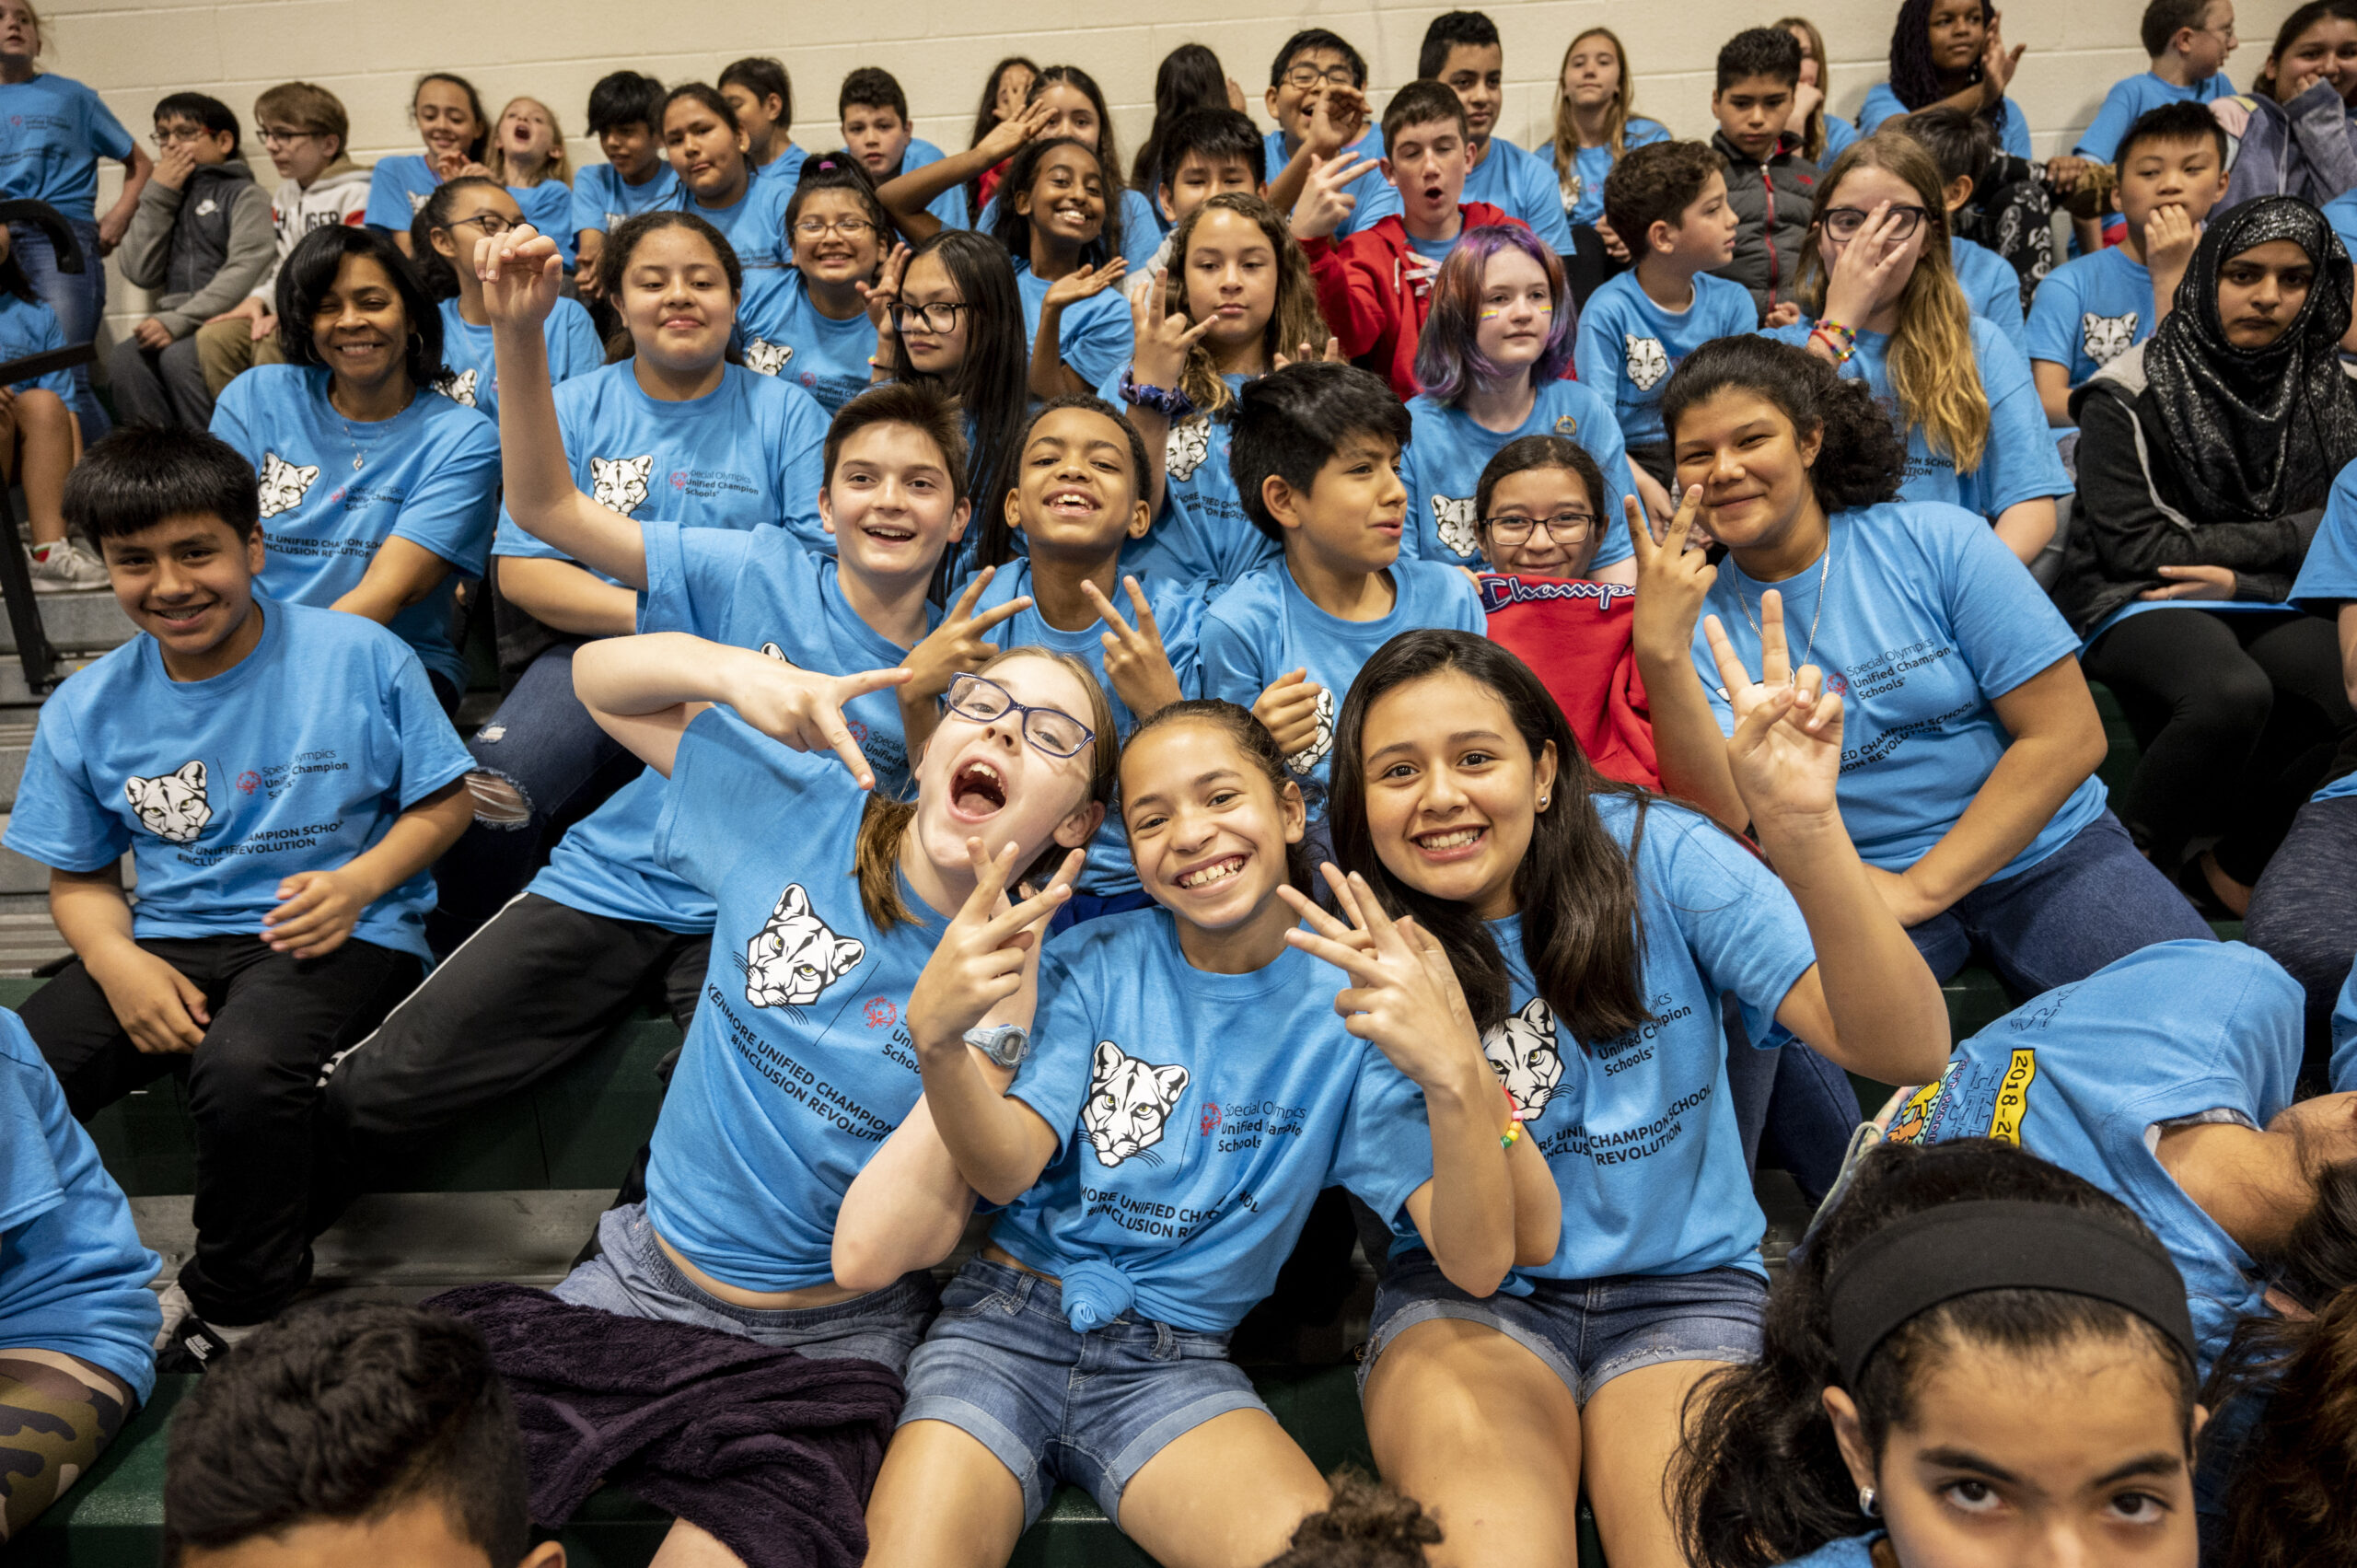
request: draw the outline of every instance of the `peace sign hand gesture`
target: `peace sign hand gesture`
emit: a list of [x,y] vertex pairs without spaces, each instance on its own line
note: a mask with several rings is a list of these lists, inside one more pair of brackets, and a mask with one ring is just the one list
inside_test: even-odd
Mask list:
[[1121,579],[1135,613],[1135,628],[1124,621],[1109,598],[1092,582],[1084,582],[1082,589],[1108,630],[1101,636],[1108,679],[1136,721],[1184,698],[1159,633],[1157,622],[1135,575]]
[[483,286],[484,306],[494,328],[515,331],[539,332],[553,309],[562,286],[563,261],[556,241],[526,223],[478,241],[473,263]]
[[1036,961],[1043,934],[1038,929],[1070,899],[1086,851],[1071,851],[1048,887],[1035,897],[1011,903],[1007,891],[1014,871],[1015,844],[1007,844],[995,857],[986,854],[981,839],[968,839],[967,847],[976,886],[943,934],[907,1001],[906,1021],[920,1055],[933,1060],[964,1051],[964,1035],[1020,988]]
[[984,639],[986,633],[1033,605],[1030,596],[1018,596],[977,615],[973,608],[996,572],[994,565],[979,572],[935,629],[911,649],[900,667],[914,673],[900,697],[903,709],[926,705],[946,693],[955,675],[969,670],[1000,652],[998,645]]
[[1631,639],[1643,657],[1668,665],[1689,660],[1694,625],[1717,573],[1703,550],[1695,547],[1701,493],[1700,485],[1687,488],[1658,541],[1637,497],[1624,496],[1624,514],[1637,566],[1638,588]]
[[1752,680],[1716,615],[1704,619],[1704,633],[1736,721],[1727,743],[1728,762],[1736,789],[1765,842],[1781,827],[1787,831],[1812,827],[1841,831],[1836,799],[1841,749],[1842,702],[1839,693],[1824,691],[1824,672],[1812,663],[1793,670],[1781,596],[1771,588],[1761,598],[1761,669],[1759,680]]
[[1279,890],[1288,906],[1312,928],[1288,930],[1286,942],[1346,971],[1353,984],[1336,994],[1334,1006],[1350,1034],[1376,1044],[1402,1074],[1426,1091],[1454,1094],[1469,1104],[1475,1094],[1495,1095],[1493,1073],[1485,1063],[1469,1009],[1444,949],[1409,916],[1394,921],[1385,916],[1371,887],[1355,872],[1346,878],[1329,863],[1322,867],[1342,917],[1328,914],[1290,886]]
[[1156,269],[1149,283],[1132,298],[1134,338],[1132,374],[1141,385],[1174,389],[1182,378],[1189,352],[1210,330],[1216,319],[1208,315],[1202,323],[1190,326],[1185,313],[1168,310],[1168,284],[1167,269]]
[[906,267],[912,254],[906,242],[896,243],[879,266],[877,282],[872,285],[864,282],[855,284],[879,343],[877,358],[887,359],[886,346],[898,335],[891,309],[896,305]]

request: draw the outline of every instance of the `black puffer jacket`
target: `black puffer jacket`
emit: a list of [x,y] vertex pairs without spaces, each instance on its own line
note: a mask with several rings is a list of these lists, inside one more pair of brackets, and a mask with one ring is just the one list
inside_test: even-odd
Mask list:
[[1761,315],[1794,296],[1794,275],[1814,203],[1817,167],[1799,154],[1800,138],[1787,132],[1780,139],[1777,150],[1764,164],[1744,156],[1722,133],[1713,136],[1712,145],[1725,162],[1729,200],[1740,221],[1734,261],[1716,273],[1748,288]]

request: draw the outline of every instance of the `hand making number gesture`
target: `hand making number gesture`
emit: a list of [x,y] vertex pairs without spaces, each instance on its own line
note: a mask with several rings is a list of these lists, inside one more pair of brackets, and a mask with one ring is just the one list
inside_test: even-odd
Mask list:
[[1761,655],[1759,679],[1752,679],[1716,615],[1704,619],[1703,631],[1736,722],[1726,748],[1731,773],[1754,823],[1838,820],[1835,796],[1840,770],[1842,703],[1840,694],[1824,691],[1824,672],[1813,663],[1793,669],[1781,595],[1771,588],[1762,594],[1760,608]]
[[1631,638],[1643,655],[1672,664],[1689,657],[1695,623],[1717,573],[1702,549],[1689,547],[1697,541],[1701,489],[1699,485],[1687,488],[1658,540],[1637,497],[1623,496],[1624,514],[1637,566],[1638,588]]
[[1184,697],[1160,636],[1157,622],[1135,575],[1122,577],[1122,585],[1134,610],[1135,627],[1125,621],[1114,605],[1093,582],[1084,582],[1083,591],[1108,629],[1101,636],[1108,680],[1138,722]]
[[1337,994],[1333,1005],[1350,1034],[1376,1044],[1399,1071],[1421,1086],[1468,1083],[1490,1076],[1469,1008],[1445,950],[1409,916],[1394,921],[1385,915],[1370,885],[1356,873],[1345,877],[1330,864],[1322,867],[1341,916],[1327,913],[1289,886],[1279,894],[1310,929],[1287,931],[1287,942],[1346,971],[1353,984]]
[[946,929],[908,998],[906,1018],[912,1040],[923,1054],[962,1050],[965,1034],[1020,988],[1045,935],[1040,928],[1071,897],[1073,884],[1086,855],[1078,849],[1065,856],[1053,878],[1038,895],[1014,903],[1008,895],[1016,847],[1010,842],[995,857],[986,854],[981,839],[969,839],[967,848],[976,885]]

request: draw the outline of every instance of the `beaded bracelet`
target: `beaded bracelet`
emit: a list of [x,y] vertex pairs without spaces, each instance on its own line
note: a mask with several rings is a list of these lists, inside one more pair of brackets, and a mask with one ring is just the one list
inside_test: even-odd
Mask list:
[[1817,324],[1817,330],[1837,333],[1853,342],[1857,334],[1855,330],[1832,319],[1820,319]]
[[1832,335],[1821,330],[1812,331],[1811,341],[1823,340],[1834,357],[1834,364],[1837,368],[1847,364],[1856,352],[1854,342],[1847,344],[1836,342]]
[[1521,1138],[1526,1113],[1515,1102],[1511,1091],[1500,1085],[1508,1105],[1510,1121],[1507,1130],[1501,1135],[1501,1149],[1509,1149]]

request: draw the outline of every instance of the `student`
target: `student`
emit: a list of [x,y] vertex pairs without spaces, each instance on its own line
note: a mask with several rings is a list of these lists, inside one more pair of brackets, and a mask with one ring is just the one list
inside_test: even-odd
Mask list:
[[1949,225],[1951,262],[1972,315],[1997,325],[2026,360],[2030,356],[2019,275],[2003,257],[1957,232],[1955,227],[1996,154],[1992,132],[1985,120],[1953,109],[1936,108],[1904,116],[1898,127],[1919,141],[1931,155],[1944,185],[1943,203]]
[[1487,1300],[1452,1282],[1397,1221],[1361,1381],[1370,1442],[1386,1477],[1452,1524],[1445,1562],[1571,1562],[1576,1555],[1575,1494],[1585,1490],[1612,1562],[1662,1562],[1673,1537],[1660,1480],[1678,1449],[1683,1398],[1719,1363],[1747,1360],[1758,1347],[1766,1279],[1756,1251],[1765,1221],[1746,1188],[1718,998],[1733,993],[1755,1041],[1800,1035],[1870,1077],[1923,1071],[1945,1061],[1946,1031],[1936,985],[1874,891],[1830,798],[1840,750],[1840,700],[1773,671],[1757,685],[1730,656],[1719,674],[1745,708],[1739,737],[1725,749],[1778,877],[1704,819],[1593,772],[1552,699],[1526,666],[1481,636],[1421,630],[1391,642],[1358,675],[1338,726],[1332,821],[1339,860],[1441,947],[1459,979],[1486,1057],[1560,1197],[1556,1246]]
[[1736,257],[1717,269],[1717,275],[1744,285],[1751,294],[1759,319],[1772,326],[1788,318],[1796,307],[1799,273],[1806,244],[1806,215],[1817,193],[1817,166],[1801,156],[1799,138],[1784,127],[1799,78],[1799,50],[1790,31],[1761,27],[1738,33],[1719,51],[1712,105],[1719,128],[1710,144],[1728,164],[1728,200],[1738,220]]
[[765,177],[776,177],[789,192],[798,176],[807,153],[792,143],[793,100],[790,78],[782,63],[772,56],[741,58],[725,68],[718,78],[719,94],[735,112],[737,122],[747,137],[746,156],[752,169]]
[[258,366],[224,389],[211,430],[242,454],[257,474],[266,555],[257,570],[273,598],[342,610],[387,624],[416,651],[446,711],[453,711],[467,684],[467,663],[452,636],[456,580],[483,575],[496,512],[497,439],[492,421],[431,389],[444,374],[442,316],[389,237],[372,227],[316,229],[283,265],[276,291],[283,365]]
[[[1724,163],[1711,147],[1693,142],[1666,142],[1631,150],[1607,179],[1605,196],[1608,219],[1636,258],[1633,269],[1605,281],[1579,310],[1574,344],[1580,383],[1608,401],[1628,451],[1632,486],[1653,516],[1665,517],[1674,510],[1668,495],[1671,463],[1659,412],[1660,395],[1672,370],[1688,354],[1711,339],[1752,331],[1758,325],[1757,308],[1742,285],[1716,273],[1733,260],[1741,224],[1729,197]],[[1608,530],[1619,508],[1598,500]]]
[[[529,876],[550,823],[619,755],[573,695],[572,660],[584,640],[637,630],[636,592],[553,544],[548,513],[572,507],[577,494],[621,518],[673,517],[703,528],[745,530],[781,526],[809,553],[833,552],[819,510],[825,417],[800,387],[726,362],[743,279],[725,238],[691,213],[656,211],[625,220],[608,238],[614,304],[633,347],[631,358],[575,377],[551,395],[557,432],[544,457],[562,451],[569,480],[542,488],[511,479],[493,546],[501,598],[523,616],[501,626],[501,661],[515,676],[498,711],[472,738],[479,823],[440,868],[441,901],[434,936],[444,951],[505,905]],[[499,237],[503,255],[519,254],[536,236],[526,226]],[[511,355],[510,397],[534,364]],[[537,442],[546,431],[537,421],[514,428]],[[495,341],[499,317],[486,294]]]
[[389,1559],[459,1568],[564,1568],[565,1549],[554,1539],[532,1546],[526,1447],[510,1401],[480,1332],[465,1322],[421,1308],[373,1302],[335,1302],[309,1310],[260,1332],[192,1390],[176,1414],[163,1482],[165,1561],[222,1568]]
[[[482,283],[472,261],[480,240],[498,237],[528,221],[510,189],[490,177],[460,176],[439,185],[413,221],[412,254],[428,294],[438,299],[444,334],[446,375],[435,387],[446,396],[496,420],[499,380]],[[560,382],[604,366],[606,353],[586,309],[577,300],[561,299],[545,324],[546,344],[553,378]]]
[[2235,140],[2227,191],[2219,205],[2228,208],[2260,194],[2293,194],[2320,205],[2357,187],[2357,134],[2352,134],[2350,108],[2357,99],[2357,6],[2349,0],[2309,0],[2287,16],[2250,94],[2218,101],[2213,110]]
[[[839,117],[844,146],[866,168],[872,184],[879,186],[908,169],[940,161],[944,155],[937,145],[914,136],[905,95],[896,78],[880,67],[863,66],[847,73],[839,95]],[[966,227],[970,221],[961,194],[954,189],[935,197],[927,209],[946,227]]]
[[[1215,194],[1233,193],[1263,196],[1266,192],[1265,145],[1247,114],[1223,107],[1191,110],[1176,118],[1164,133],[1157,157],[1164,175],[1154,195],[1157,217],[1173,227]],[[1172,245],[1167,232],[1142,278],[1132,279],[1129,291],[1133,300],[1155,273],[1169,265]]]
[[1232,476],[1248,518],[1283,549],[1283,558],[1253,572],[1212,601],[1199,643],[1205,695],[1249,706],[1278,741],[1286,766],[1313,798],[1313,818],[1320,819],[1339,698],[1376,650],[1400,632],[1425,626],[1480,631],[1479,598],[1467,575],[1442,561],[1409,558],[1401,544],[1411,496],[1395,470],[1413,427],[1406,410],[1370,374],[1349,366],[1316,361],[1288,366],[1244,387],[1232,420]]
[[990,919],[1007,866],[993,863],[911,996],[910,1022],[932,1120],[959,1174],[983,1197],[1007,1205],[982,1253],[962,1268],[908,1375],[910,1397],[868,1505],[871,1566],[1004,1562],[1059,1482],[1083,1486],[1139,1548],[1162,1561],[1260,1563],[1328,1501],[1319,1474],[1225,1352],[1236,1325],[1271,1287],[1320,1189],[1341,1184],[1423,1241],[1465,1290],[1486,1296],[1554,1218],[1525,1211],[1520,1189],[1544,1186],[1508,1117],[1445,963],[1384,918],[1366,886],[1329,872],[1345,923],[1308,900],[1303,798],[1268,732],[1237,705],[1194,701],[1164,707],[1124,747],[1120,784],[1137,874],[1157,906],[1088,923],[1039,963],[1037,1026],[1013,1042],[1021,1064],[1005,1088],[970,1053],[969,1031],[1016,985],[1021,955],[1000,945],[1024,912]]
[[[1019,118],[1029,101],[1029,89],[1039,75],[1039,65],[1026,56],[1008,56],[996,63],[985,76],[973,128],[969,139],[969,151],[979,147],[995,128],[1006,121]],[[966,182],[966,225],[972,226],[992,196],[1004,171],[1003,163],[991,166]]]
[[[2180,301],[2152,340],[2116,358],[2073,398],[2079,419],[2079,503],[2054,598],[2085,642],[2084,664],[2117,695],[2137,733],[2140,757],[2120,808],[2141,849],[2197,899],[2239,919],[2256,882],[2341,740],[2356,733],[2333,626],[2289,605],[2316,515],[2327,504],[2337,471],[2357,448],[2357,393],[2340,369],[2337,344],[2350,326],[2350,260],[2316,210],[2293,198],[2263,198],[2234,209],[2202,234]],[[2188,858],[2195,836],[2217,842]]]
[[[1562,379],[1574,353],[1573,311],[1559,260],[1527,229],[1500,226],[1470,228],[1448,255],[1433,284],[1429,318],[1419,341],[1414,368],[1422,391],[1409,405],[1412,434],[1400,468],[1411,511],[1400,552],[1415,559],[1463,565],[1480,558],[1475,492],[1480,470],[1498,448],[1518,436],[1550,431],[1573,436],[1595,456],[1613,493],[1626,495],[1636,489],[1611,403],[1581,381]],[[1591,566],[1604,581],[1631,580],[1625,540],[1617,531],[1600,544]]]
[[763,173],[750,159],[750,134],[741,127],[729,99],[704,83],[689,83],[673,87],[664,101],[662,125],[666,152],[679,182],[678,210],[704,220],[726,239],[743,273],[742,297],[759,298],[783,285],[792,255],[783,216],[795,181]]
[[1064,138],[1030,142],[1013,157],[987,229],[1013,257],[1030,345],[1029,389],[1033,397],[1044,399],[1088,389],[1113,375],[1132,348],[1131,311],[1118,285],[1127,267],[1119,253],[1114,175],[1097,150],[1086,142]]
[[1937,169],[1921,144],[1900,131],[1870,134],[1836,161],[1818,184],[1800,281],[1801,319],[1772,333],[1836,366],[1844,377],[1862,379],[1893,407],[1910,452],[1901,499],[1958,505],[1989,519],[2000,539],[2025,563],[2037,559],[2056,532],[2055,499],[2072,488],[2043,421],[2027,366],[1997,326],[1970,313],[1950,261],[1945,204]]
[[[91,88],[74,79],[37,69],[44,43],[41,22],[29,0],[0,0],[0,198],[41,200],[56,209],[73,232],[87,263],[79,273],[60,272],[51,238],[29,225],[12,230],[19,262],[38,296],[56,316],[65,342],[77,343],[95,340],[105,310],[105,272],[99,260],[123,241],[154,163]],[[86,442],[96,442],[112,424],[93,391],[87,364],[69,372],[74,394],[69,400]],[[102,218],[96,213],[97,171],[102,157],[122,163],[125,172],[122,192]]]
[[[2357,1227],[2357,1175],[2343,1168],[2332,1184],[2332,1201],[2342,1215],[2337,1226],[2303,1226],[2293,1241],[2300,1255],[2292,1265],[2315,1282],[2313,1312],[2299,1318],[2262,1315],[2245,1322],[2242,1341],[2204,1395],[2229,1428],[2236,1423],[2238,1401],[2261,1404],[2230,1468],[2214,1530],[2221,1560],[2288,1568],[2291,1564],[2349,1560],[2357,1550],[2357,1525],[2340,1504],[2352,1435],[2348,1429],[2349,1368],[2357,1318],[2357,1279],[2332,1249],[2340,1233]],[[2205,1541],[2212,1537],[2212,1521],[2204,1511]]]
[[2193,1453],[2202,1425],[2183,1280],[2150,1231],[2130,1210],[2081,1178],[2000,1143],[1973,1140],[1955,1146],[1876,1148],[1773,1291],[1765,1342],[1756,1363],[1722,1373],[1692,1411],[1694,1440],[1672,1475],[1683,1557],[1700,1568],[1911,1568],[2019,1562],[2044,1555],[2087,1562],[2195,1563]]
[[2226,136],[2213,117],[2199,105],[2165,105],[2142,116],[2119,140],[2117,204],[2126,223],[2123,242],[2067,261],[2040,283],[2030,305],[2027,326],[2031,370],[2050,425],[2072,425],[2071,395],[2113,359],[2147,339],[2169,311],[2203,225],[2224,192]]
[[1573,38],[1560,67],[1553,141],[1553,161],[1558,188],[1581,263],[1571,267],[1575,289],[1583,300],[1613,271],[1604,258],[1611,247],[1599,237],[1592,244],[1585,237],[1604,216],[1604,184],[1616,162],[1633,148],[1669,139],[1670,132],[1658,122],[1634,114],[1635,82],[1618,35],[1605,28],[1592,28]]
[[[1170,127],[1185,115],[1205,109],[1223,109],[1242,112],[1242,90],[1228,77],[1216,54],[1201,43],[1183,43],[1165,56],[1156,69],[1154,94],[1155,115],[1147,136],[1133,155],[1129,181],[1131,188],[1153,198],[1168,181],[1165,174],[1175,166],[1164,148]],[[1155,214],[1164,227],[1170,221]]]
[[2074,158],[2094,164],[2117,162],[2128,129],[2151,110],[2173,103],[2208,104],[2236,92],[2223,67],[2237,45],[2234,0],[2150,0],[2140,21],[2140,38],[2151,64],[2146,72],[2119,80],[2108,90],[2096,115],[2073,145]]
[[348,120],[343,104],[326,89],[306,82],[289,82],[267,89],[255,101],[255,117],[261,139],[281,180],[271,201],[276,250],[270,265],[242,301],[197,328],[195,339],[208,400],[215,400],[230,379],[255,363],[280,363],[274,307],[276,276],[296,244],[315,227],[362,224],[372,175],[347,157]]
[[1463,187],[1463,199],[1489,203],[1527,224],[1557,255],[1571,255],[1574,247],[1557,178],[1551,177],[1546,164],[1494,133],[1503,105],[1503,49],[1494,22],[1480,11],[1445,11],[1429,24],[1420,50],[1417,77],[1440,81],[1457,93],[1468,114],[1467,144],[1472,166]]
[[[166,1299],[167,1324],[201,1361],[227,1331],[274,1317],[308,1280],[315,1075],[330,1055],[367,1030],[423,974],[429,865],[465,827],[467,759],[408,647],[366,619],[286,601],[257,582],[266,558],[250,469],[238,452],[203,434],[130,430],[92,450],[67,486],[69,519],[104,552],[118,604],[142,633],[91,666],[45,704],[6,836],[6,847],[51,867],[51,910],[75,959],[26,1002],[22,1016],[80,1121],[185,1063],[197,1148],[196,1250]],[[137,904],[126,901],[120,862],[129,851],[137,868]]]
[[204,429],[213,405],[197,355],[197,327],[237,305],[275,262],[275,245],[270,202],[240,155],[238,121],[228,106],[203,94],[176,92],[157,101],[154,132],[162,155],[155,174],[144,189],[119,257],[125,280],[150,294],[151,313],[140,320],[109,357],[109,378],[119,411],[133,424]]
[[1469,158],[1464,107],[1452,91],[1436,83],[1412,82],[1392,96],[1383,116],[1384,175],[1398,194],[1399,208],[1370,227],[1363,224],[1344,237],[1340,226],[1348,194],[1341,180],[1350,167],[1338,160],[1320,168],[1294,212],[1293,228],[1309,257],[1323,314],[1346,357],[1377,366],[1401,400],[1416,396],[1415,357],[1439,263],[1469,228],[1521,222],[1489,203],[1460,201]]
[[1203,202],[1180,219],[1171,237],[1172,267],[1148,283],[1132,302],[1135,358],[1098,395],[1125,404],[1153,461],[1153,528],[1122,549],[1122,569],[1161,583],[1200,585],[1208,595],[1276,559],[1282,552],[1248,517],[1230,466],[1233,421],[1241,388],[1290,357],[1310,358],[1328,336],[1306,261],[1277,210],[1253,194],[1223,193]]
[[1859,137],[1854,123],[1825,110],[1831,92],[1824,34],[1807,18],[1796,16],[1781,18],[1772,25],[1791,33],[1803,51],[1800,75],[1795,88],[1792,116],[1785,127],[1800,138],[1800,157],[1820,167],[1829,162]]
[[[69,538],[62,505],[64,490],[79,448],[75,417],[69,408],[74,388],[67,373],[55,371],[0,389],[0,482],[22,484],[29,515],[30,575],[37,593],[94,589],[106,584],[104,565]],[[41,302],[15,251],[14,230],[0,231],[0,360],[12,360],[66,347],[56,314]]]
[[[2154,940],[2210,935],[2185,899],[2137,853],[2092,774],[2106,744],[2066,624],[1988,528],[1951,504],[1907,499],[1898,482],[1908,460],[1877,401],[1861,383],[1835,378],[1823,359],[1759,338],[1706,344],[1679,367],[1663,404],[1685,494],[1664,547],[1641,539],[1636,644],[1666,788],[1737,830],[1746,819],[1720,758],[1734,715],[1713,676],[1722,642],[1749,660],[1768,648],[1771,680],[1800,666],[1817,666],[1847,696],[1842,812],[1875,887],[1942,980],[1979,951],[2017,996],[2064,985]],[[1729,551],[1715,575],[1678,550],[1695,526]]]
[[[1475,503],[1485,574],[1530,575],[1559,579],[1584,579],[1608,526],[1609,489],[1594,457],[1570,437],[1548,434],[1519,437],[1499,449],[1481,469]],[[1605,603],[1617,595],[1597,596]]]
[[893,232],[888,215],[877,198],[863,164],[846,153],[834,153],[807,157],[783,215],[793,262],[775,285],[748,299],[737,327],[748,368],[799,385],[830,416],[872,382],[878,343],[870,315],[868,288],[877,281],[882,253]]
[[1373,123],[1364,92],[1368,75],[1364,58],[1351,43],[1329,30],[1311,27],[1288,37],[1272,62],[1263,109],[1277,124],[1265,142],[1264,161],[1272,203],[1290,212],[1313,173],[1325,168],[1334,172],[1336,198],[1349,197],[1332,233],[1347,238],[1400,211],[1399,195],[1381,168],[1386,146],[1384,133]]
[[597,265],[608,232],[629,215],[678,203],[679,179],[666,158],[662,128],[666,92],[655,78],[634,71],[617,71],[600,78],[591,90],[587,109],[588,127],[608,162],[577,170],[572,183],[572,207],[565,232],[573,234],[579,261],[578,287],[593,299],[607,292]]
[[130,1205],[17,1015],[0,1012],[0,1150],[6,1150],[0,1215],[10,1240],[0,1265],[0,1408],[15,1412],[9,1434],[0,1438],[0,1462],[12,1479],[0,1506],[0,1546],[16,1537],[90,1468],[155,1388],[154,1339],[162,1318],[150,1285],[161,1260],[140,1242]]
[[557,239],[570,271],[575,264],[576,251],[572,223],[572,168],[563,131],[552,110],[538,99],[526,97],[510,100],[496,121],[484,160],[491,178],[507,187],[524,211],[525,220]]
[[[1047,112],[1038,134],[1043,138],[1070,137],[1093,146],[1107,180],[1106,238],[1109,250],[1122,259],[1132,271],[1142,271],[1158,243],[1161,229],[1148,194],[1124,186],[1115,132],[1101,87],[1077,65],[1049,65],[1039,72],[1029,89],[1029,108]],[[1000,226],[994,203],[1004,199],[1004,189],[984,204],[974,226],[990,231]]]
[[407,255],[411,222],[436,184],[460,174],[489,175],[485,158],[492,127],[476,89],[465,77],[435,71],[421,76],[413,89],[411,110],[426,152],[382,158],[373,167],[365,222],[394,237]]
[[1888,78],[1871,87],[1855,122],[1862,134],[1869,136],[1905,113],[1938,106],[1953,107],[1989,119],[2003,152],[2026,160],[2033,156],[2026,118],[2005,94],[2026,45],[2006,51],[1995,11],[1980,0],[1902,0],[1891,35]]

